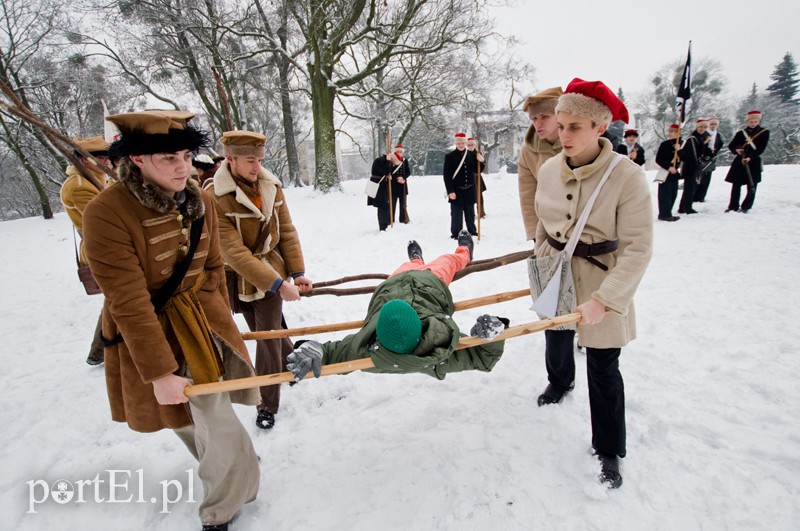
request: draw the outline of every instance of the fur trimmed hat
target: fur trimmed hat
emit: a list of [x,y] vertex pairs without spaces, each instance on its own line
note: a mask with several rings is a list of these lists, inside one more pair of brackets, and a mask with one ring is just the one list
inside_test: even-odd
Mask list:
[[630,136],[638,137],[639,135],[638,131],[635,129],[628,129],[624,131],[623,137],[626,138]]
[[523,104],[522,110],[534,115],[541,114],[555,114],[555,109],[558,102],[558,98],[563,94],[563,89],[559,86],[549,88],[527,98]]
[[265,154],[266,136],[262,134],[244,130],[230,131],[224,132],[220,141],[223,145],[224,156],[228,157],[243,156],[241,157],[254,156],[260,159],[264,158]]
[[456,139],[461,138],[466,139],[467,137],[466,133],[462,132],[459,132],[454,135],[454,136]]
[[415,349],[421,338],[422,332],[422,325],[416,310],[408,303],[399,299],[394,299],[385,303],[379,312],[376,325],[376,335],[381,344],[390,351],[399,354],[409,354]]
[[556,108],[556,112],[565,112],[591,119],[594,123],[607,125],[612,121],[619,121],[630,122],[628,111],[623,102],[601,81],[585,81],[579,78],[574,78],[559,98]]
[[719,118],[713,117],[707,120],[709,124],[714,123],[715,123],[719,125],[720,121]]
[[186,111],[166,110],[146,110],[142,111],[106,116],[106,120],[116,125],[120,132],[119,136],[110,147],[115,157],[122,157],[130,155],[143,155],[159,153],[172,153],[183,150],[188,150],[194,152],[208,145],[208,137],[206,133],[187,124],[195,114]]
[[747,111],[746,119],[748,120],[751,118],[757,118],[761,119],[763,115],[762,111],[756,110],[752,110],[748,112]]
[[706,119],[702,119],[702,118],[696,120],[696,125],[708,125],[708,122],[710,122]]
[[672,123],[668,128],[671,132],[671,130],[675,130],[676,131],[680,129],[680,125],[675,123]]

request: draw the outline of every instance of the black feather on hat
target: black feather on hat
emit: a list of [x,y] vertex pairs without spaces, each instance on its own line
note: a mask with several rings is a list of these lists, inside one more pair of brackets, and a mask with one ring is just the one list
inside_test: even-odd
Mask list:
[[188,122],[195,114],[182,111],[156,110],[145,111],[107,116],[106,119],[116,125],[120,132],[118,139],[113,143],[110,150],[115,156],[120,157],[131,155],[143,155],[159,153],[172,153],[183,150],[197,152],[200,148],[210,146],[208,133],[190,126]]

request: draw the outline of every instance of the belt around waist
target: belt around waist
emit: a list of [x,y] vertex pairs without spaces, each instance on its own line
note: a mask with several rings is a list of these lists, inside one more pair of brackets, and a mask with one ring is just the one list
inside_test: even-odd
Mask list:
[[[573,255],[579,257],[583,258],[604,271],[609,270],[606,265],[592,257],[610,253],[614,251],[618,248],[619,240],[611,240],[609,241],[599,242],[591,244],[580,242],[577,245]],[[547,241],[552,247],[560,251],[566,247],[566,243],[556,240],[547,234]]]

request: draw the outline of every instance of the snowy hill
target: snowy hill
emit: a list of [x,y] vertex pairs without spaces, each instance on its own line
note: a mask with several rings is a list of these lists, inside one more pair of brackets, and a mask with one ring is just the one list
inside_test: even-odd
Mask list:
[[[800,166],[767,167],[754,208],[749,214],[723,213],[730,187],[722,181],[727,168],[717,170],[700,213],[673,223],[656,222],[654,258],[636,297],[639,338],[622,351],[621,368],[626,383],[628,455],[622,462],[623,488],[609,492],[595,481],[598,465],[591,457],[589,414],[583,353],[576,354],[577,388],[559,405],[538,409],[535,400],[546,384],[542,333],[508,341],[505,355],[492,373],[455,373],[442,382],[420,375],[394,376],[357,373],[308,381],[284,390],[275,429],[267,433],[254,427],[255,409],[236,407],[261,457],[261,491],[232,527],[235,531],[276,530],[476,529],[788,530],[800,527],[800,342],[797,273],[800,255],[795,229],[800,211]],[[0,528],[17,530],[198,529],[197,507],[201,494],[193,459],[172,433],[138,434],[110,421],[102,369],[84,364],[101,299],[84,295],[76,275],[70,222],[62,213],[55,220],[29,219],[0,223],[3,362],[0,443]],[[309,277],[317,282],[359,273],[392,271],[406,256],[406,241],[417,238],[427,259],[453,249],[441,177],[411,178],[409,204],[411,222],[378,234],[375,209],[366,206],[363,181],[344,182],[344,194],[321,195],[309,189],[287,189],[287,199],[303,245]],[[476,244],[476,260],[527,249],[518,204],[516,174],[489,175],[481,242]],[[284,305],[287,321],[293,327],[363,319],[368,297],[319,296]],[[469,276],[451,286],[455,301],[528,287],[524,262]],[[481,312],[500,314],[519,324],[536,319],[525,299],[455,314],[465,332]],[[74,498],[63,505],[47,497],[59,478],[75,486]],[[173,504],[162,507],[164,485]],[[85,484],[79,501],[77,483]]]

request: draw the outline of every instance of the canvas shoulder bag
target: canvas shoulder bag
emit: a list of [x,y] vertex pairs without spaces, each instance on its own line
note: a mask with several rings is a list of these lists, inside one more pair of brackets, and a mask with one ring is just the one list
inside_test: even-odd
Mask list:
[[[576,305],[575,287],[571,270],[571,259],[592,209],[601,189],[618,163],[625,157],[616,153],[582,212],[564,249],[552,255],[538,257],[534,256],[527,259],[530,288],[533,301],[531,308],[543,319],[564,315],[573,312]],[[562,330],[576,328],[573,324],[557,329]]]

